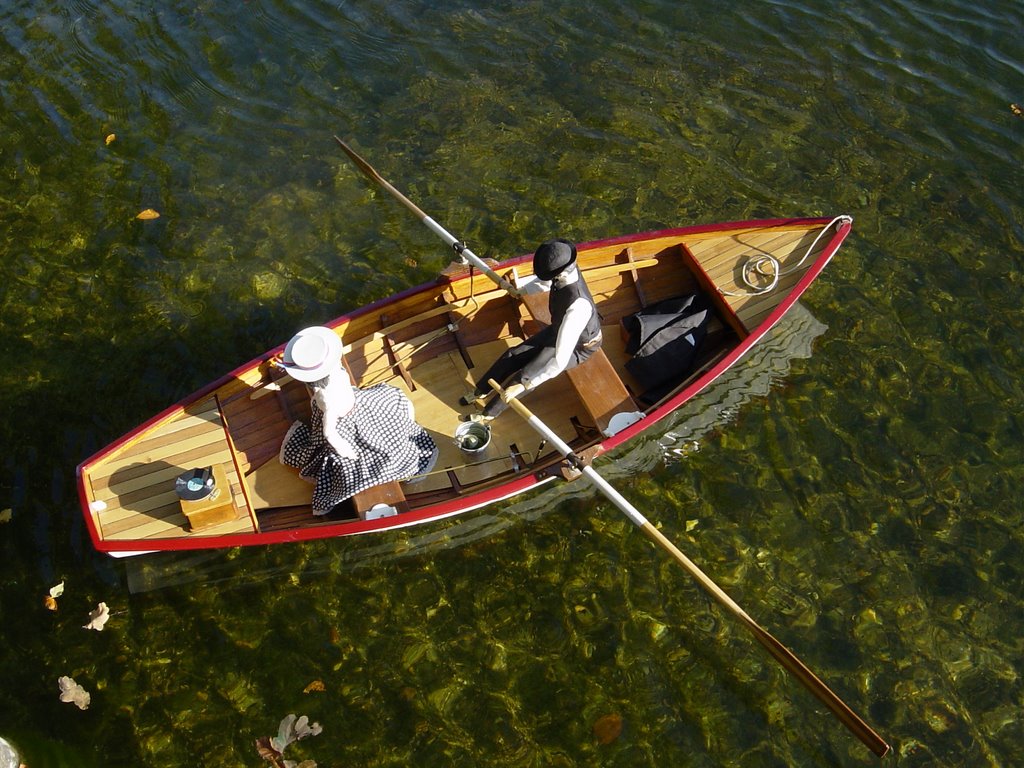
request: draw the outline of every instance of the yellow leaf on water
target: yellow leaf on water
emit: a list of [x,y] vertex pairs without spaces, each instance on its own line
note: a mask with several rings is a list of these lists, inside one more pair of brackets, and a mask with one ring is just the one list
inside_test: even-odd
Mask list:
[[324,683],[320,680],[315,680],[310,683],[304,688],[303,693],[318,692],[322,692],[326,690]]
[[0,513],[0,523],[7,523],[11,521],[13,513],[11,508],[4,508]]
[[153,209],[145,209],[138,214],[136,218],[140,220],[151,220],[156,219],[160,217],[160,213]]
[[50,595],[46,595],[44,599],[44,604],[46,608],[52,611],[57,611],[58,607],[56,599]]
[[112,142],[116,140],[116,134],[112,133],[106,136],[105,141],[105,145],[109,146]]

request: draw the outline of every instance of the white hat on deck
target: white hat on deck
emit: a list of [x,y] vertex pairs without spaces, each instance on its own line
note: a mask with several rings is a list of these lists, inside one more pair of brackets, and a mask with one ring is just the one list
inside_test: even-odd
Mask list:
[[285,348],[281,365],[293,379],[304,382],[313,382],[322,379],[337,368],[342,356],[343,347],[340,337],[332,330],[326,327],[314,326],[302,330],[289,341]]

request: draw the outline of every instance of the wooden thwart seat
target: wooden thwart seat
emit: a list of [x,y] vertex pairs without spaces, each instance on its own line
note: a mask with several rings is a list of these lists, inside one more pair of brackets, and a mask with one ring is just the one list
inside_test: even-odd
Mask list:
[[633,412],[639,410],[633,398],[609,360],[603,349],[598,349],[588,360],[576,367],[568,370],[566,374],[595,426],[602,432],[606,430],[612,417],[619,412]]

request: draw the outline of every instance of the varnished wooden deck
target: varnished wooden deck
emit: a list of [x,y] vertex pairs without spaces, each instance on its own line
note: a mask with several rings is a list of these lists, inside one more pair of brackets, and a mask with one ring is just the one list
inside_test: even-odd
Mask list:
[[[808,232],[806,228],[786,230],[751,231],[701,238],[690,238],[683,242],[714,284],[723,291],[723,297],[748,332],[752,331],[778,306],[780,298],[793,288],[825,247],[827,240],[823,239],[798,267],[819,230]],[[778,284],[771,292],[752,296],[742,279],[742,268],[749,258],[765,254],[771,254],[780,263],[781,275]]]
[[[186,536],[212,536],[256,530],[235,465],[216,399],[212,396],[184,410],[143,435],[112,460],[102,465],[88,477],[94,498],[102,508],[94,517],[105,540],[124,540]],[[224,468],[237,511],[234,521],[191,532],[174,489],[175,478],[187,469],[219,464]]]

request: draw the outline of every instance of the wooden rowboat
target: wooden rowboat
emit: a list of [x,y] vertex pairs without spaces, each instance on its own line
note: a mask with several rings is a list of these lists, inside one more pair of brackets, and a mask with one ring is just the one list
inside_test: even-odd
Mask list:
[[[343,339],[346,366],[359,387],[385,382],[403,390],[413,403],[418,421],[431,433],[441,452],[433,470],[424,476],[376,487],[357,495],[347,507],[320,518],[311,515],[312,486],[277,460],[282,439],[293,421],[309,417],[307,390],[269,364],[283,346],[247,363],[162,412],[83,462],[77,469],[79,495],[88,529],[96,548],[116,556],[166,550],[187,550],[266,544],[369,533],[425,523],[469,511],[525,491],[553,479],[579,474],[553,449],[540,445],[530,426],[509,409],[492,423],[490,444],[470,454],[452,440],[461,415],[470,411],[457,403],[501,352],[535,331],[545,319],[546,299],[535,295],[513,296],[471,268],[459,267],[432,282],[362,308],[327,323]],[[524,400],[586,462],[638,435],[687,402],[738,360],[795,304],[851,232],[852,219],[842,216],[693,226],[614,238],[578,245],[578,264],[602,315],[604,347],[583,365],[542,385]],[[629,373],[621,320],[662,301],[702,291],[710,302],[713,315],[693,368],[653,396]],[[183,472],[208,466],[217,479],[217,502],[191,511],[176,493],[175,481]],[[532,278],[531,258],[527,254],[492,266],[506,281],[521,286]]]

